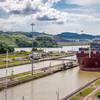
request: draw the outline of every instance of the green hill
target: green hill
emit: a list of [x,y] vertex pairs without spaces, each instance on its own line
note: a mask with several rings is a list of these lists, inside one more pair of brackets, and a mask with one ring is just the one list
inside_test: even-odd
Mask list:
[[3,50],[3,54],[6,50],[6,49],[11,48],[10,52],[11,50],[12,52],[12,48],[17,47],[32,47],[32,40],[33,42],[33,46],[36,47],[56,47],[57,46],[57,42],[55,40],[53,36],[45,34],[46,33],[42,33],[34,32],[32,33],[28,32],[30,33],[26,32],[1,32],[0,30],[0,47],[1,45],[0,50],[1,54]]

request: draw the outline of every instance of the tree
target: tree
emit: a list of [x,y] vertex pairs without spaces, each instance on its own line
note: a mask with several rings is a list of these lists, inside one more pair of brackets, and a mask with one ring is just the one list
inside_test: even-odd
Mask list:
[[49,36],[40,36],[42,37],[38,37],[35,39],[39,42],[39,46],[42,47],[53,47],[57,46],[57,43],[54,38],[53,38]]
[[39,42],[36,40],[34,40],[33,43],[33,48],[35,48],[39,46]]
[[31,47],[32,45],[32,41],[27,40],[29,39],[17,38],[16,41],[17,46],[20,47]]
[[13,52],[14,51],[14,47],[7,45],[6,43],[0,42],[0,54],[5,53],[6,53],[7,49],[8,51],[9,52]]

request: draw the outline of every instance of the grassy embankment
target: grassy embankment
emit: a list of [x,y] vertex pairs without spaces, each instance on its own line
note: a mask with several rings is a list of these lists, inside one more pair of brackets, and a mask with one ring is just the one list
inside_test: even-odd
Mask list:
[[76,95],[74,96],[69,100],[81,100],[95,89],[91,87],[86,87],[88,88],[82,89],[84,90],[80,92]]
[[[99,97],[97,96],[100,95],[100,90],[99,90],[95,92],[94,95],[95,97]],[[100,100],[100,97],[99,98]]]
[[[32,53],[29,52],[18,52],[14,53],[10,53],[8,57],[8,58],[10,61],[9,62],[9,66],[8,67],[19,65],[21,65],[26,64],[30,62],[27,56],[28,55]],[[0,68],[5,68],[6,66],[6,54],[0,54]],[[20,58],[24,60],[16,60],[16,58]]]
[[[85,88],[81,91],[76,94],[69,99],[70,100],[82,100],[92,92],[97,88],[98,88],[99,85],[100,87],[100,80],[98,80],[91,85]],[[96,91],[94,94],[95,98],[96,97],[99,95],[100,95],[100,91]],[[95,100],[95,99],[94,98],[94,100]],[[98,99],[96,99],[96,100],[97,100]]]
[[[9,62],[8,67],[12,67],[20,65],[29,64],[30,62],[29,58],[28,57],[29,54],[31,54],[31,52],[18,52],[14,53],[10,53],[8,57],[10,59],[8,60],[12,60],[10,61]],[[50,59],[61,57],[71,56],[73,54],[68,54],[64,52],[58,53],[60,52],[49,52],[51,53],[47,53],[45,56],[41,56],[43,57],[39,60],[35,61],[36,62]],[[6,58],[6,54],[0,54],[0,68],[5,68],[6,66],[6,60],[5,62]],[[20,58],[23,60],[19,60],[15,58]]]
[[100,80],[98,80],[97,82],[96,80],[96,85],[100,85]]
[[[9,76],[7,77],[8,83],[8,87],[10,87],[26,82],[31,81],[31,80],[40,78],[46,76],[50,75],[57,72],[61,71],[61,69],[62,65],[57,65],[55,66],[49,67],[45,69],[43,69],[35,70],[33,73],[33,76],[32,73],[32,72],[27,72],[21,73],[14,75]],[[4,89],[5,87],[5,83],[0,83],[0,90]],[[1,80],[5,80],[5,77],[1,79]]]

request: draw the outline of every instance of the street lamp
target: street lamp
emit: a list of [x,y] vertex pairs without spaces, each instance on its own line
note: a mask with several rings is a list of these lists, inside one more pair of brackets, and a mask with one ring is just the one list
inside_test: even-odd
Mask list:
[[7,79],[8,69],[7,71],[8,65],[8,50],[7,48],[6,55],[6,70],[5,68],[6,72],[5,85],[5,100],[7,100]]
[[59,87],[57,92],[56,90],[57,100],[60,100],[59,95]]
[[33,46],[34,48],[33,43],[33,26],[36,24],[32,23],[31,25],[32,29],[32,77],[33,75]]

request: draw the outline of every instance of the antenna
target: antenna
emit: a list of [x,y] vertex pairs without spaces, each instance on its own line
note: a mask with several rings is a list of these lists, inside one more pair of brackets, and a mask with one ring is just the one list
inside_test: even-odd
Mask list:
[[85,30],[81,30],[81,33],[85,32],[83,31]]
[[33,26],[36,24],[32,23],[31,22],[32,30],[32,34],[33,32]]
[[91,58],[91,46],[89,46],[89,58]]

